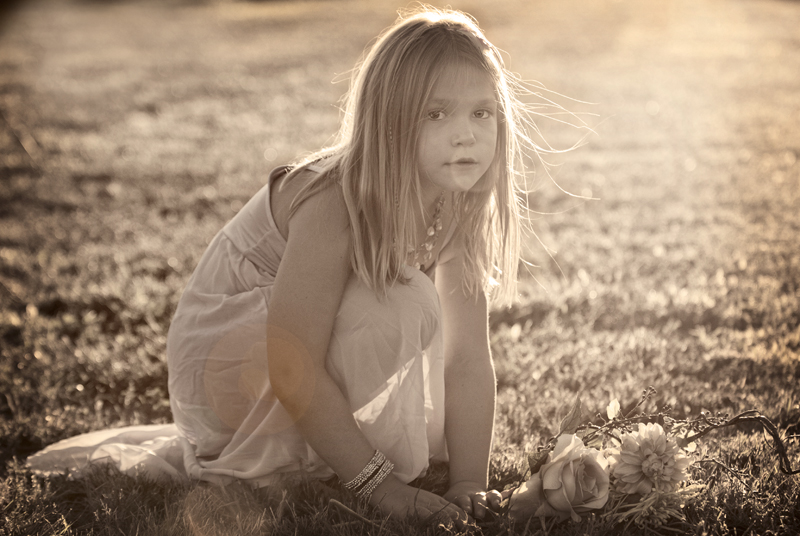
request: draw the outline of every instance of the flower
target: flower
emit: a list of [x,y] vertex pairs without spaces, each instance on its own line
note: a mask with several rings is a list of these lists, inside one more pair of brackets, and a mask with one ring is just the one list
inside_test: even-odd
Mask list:
[[627,494],[637,493],[645,495],[655,488],[658,491],[668,492],[677,489],[677,484],[688,477],[686,470],[691,462],[680,450],[675,440],[667,436],[660,424],[650,423],[646,425],[640,423],[637,431],[623,435],[620,446],[611,455],[611,473],[616,478],[615,485],[616,489]]
[[568,516],[577,522],[581,520],[578,513],[604,507],[608,499],[609,485],[609,477],[606,471],[607,462],[602,453],[596,449],[586,448],[577,436],[564,434],[558,438],[555,448],[548,456],[548,460],[535,475],[511,496],[510,514],[517,519],[523,519],[532,515],[540,517],[558,516],[565,520]]

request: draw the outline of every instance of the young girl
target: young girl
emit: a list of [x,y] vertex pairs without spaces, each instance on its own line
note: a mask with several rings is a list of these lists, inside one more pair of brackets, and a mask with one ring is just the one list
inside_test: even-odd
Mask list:
[[[487,41],[474,21],[462,13],[427,9],[400,20],[380,37],[356,71],[337,143],[296,165],[274,169],[264,186],[209,244],[180,301],[167,340],[170,400],[176,425],[194,447],[193,477],[220,482],[233,478],[264,485],[287,473],[302,472],[319,479],[337,475],[347,488],[388,514],[427,516],[440,510],[454,519],[465,512],[479,518],[500,502],[498,492],[486,493],[495,401],[495,382],[487,329],[487,289],[503,300],[513,295],[518,261],[518,217],[514,181],[519,166],[515,103],[498,50]],[[431,459],[450,460],[450,487],[444,498],[406,485],[423,474]]]
[[[193,478],[221,483],[239,480],[265,486],[290,473],[325,479],[337,475],[345,487],[389,515],[430,515],[439,511],[452,519],[481,518],[501,500],[498,492],[487,492],[495,399],[495,378],[489,348],[487,292],[501,302],[514,295],[519,247],[515,176],[522,173],[520,110],[499,54],[469,17],[459,12],[427,9],[400,20],[380,37],[356,71],[337,143],[300,163],[274,170],[263,187],[213,239],[188,283],[171,324],[167,344],[170,402],[183,450],[181,470]],[[441,497],[406,485],[424,473],[431,459],[450,461],[450,489]],[[148,453],[171,443],[160,440],[169,429],[148,430]],[[90,456],[125,459],[126,448],[112,449],[107,445]],[[104,445],[113,439],[100,432],[80,444]],[[47,465],[48,448],[30,463]],[[125,438],[141,438],[139,429],[124,431]]]

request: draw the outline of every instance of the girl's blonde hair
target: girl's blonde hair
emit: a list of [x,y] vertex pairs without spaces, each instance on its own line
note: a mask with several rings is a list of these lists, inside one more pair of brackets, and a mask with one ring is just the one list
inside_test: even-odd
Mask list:
[[524,174],[523,150],[524,129],[520,128],[521,105],[512,92],[513,77],[506,71],[498,49],[488,42],[474,20],[460,11],[425,8],[402,17],[380,36],[355,69],[340,131],[334,145],[311,155],[295,167],[294,174],[310,162],[319,161],[325,169],[303,188],[292,203],[292,212],[307,197],[334,183],[340,183],[350,222],[353,241],[352,266],[357,275],[381,297],[394,282],[406,283],[403,273],[408,245],[415,234],[412,202],[422,206],[420,180],[417,165],[417,146],[426,103],[436,83],[447,67],[473,67],[485,72],[494,86],[498,105],[498,134],[495,157],[489,169],[470,191],[454,194],[455,221],[463,233],[465,245],[464,289],[471,295],[487,290],[495,302],[509,303],[515,295],[520,245],[520,214],[517,178]]

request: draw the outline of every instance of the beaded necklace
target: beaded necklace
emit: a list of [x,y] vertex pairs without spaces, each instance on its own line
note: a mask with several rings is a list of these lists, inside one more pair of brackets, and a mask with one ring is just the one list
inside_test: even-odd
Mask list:
[[437,201],[432,222],[427,229],[427,236],[424,242],[418,247],[409,246],[408,251],[409,255],[413,253],[413,265],[416,269],[421,270],[423,265],[428,263],[432,257],[432,251],[437,242],[439,234],[442,228],[441,215],[445,199],[445,195],[442,191]]

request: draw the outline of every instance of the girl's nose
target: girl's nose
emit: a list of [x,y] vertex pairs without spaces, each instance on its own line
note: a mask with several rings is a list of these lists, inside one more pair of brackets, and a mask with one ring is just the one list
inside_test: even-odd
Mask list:
[[469,120],[462,119],[462,120],[455,122],[452,138],[452,142],[454,146],[461,145],[471,145],[476,142],[472,126]]

